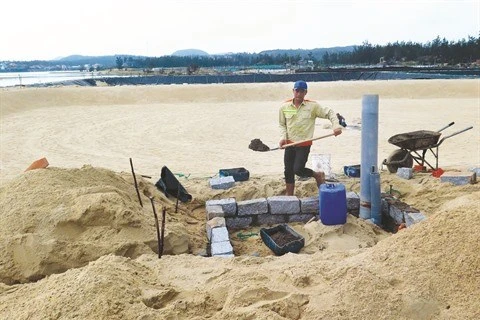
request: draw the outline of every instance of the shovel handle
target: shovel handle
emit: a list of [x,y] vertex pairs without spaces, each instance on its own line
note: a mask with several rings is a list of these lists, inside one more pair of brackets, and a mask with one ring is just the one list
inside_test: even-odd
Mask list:
[[312,138],[310,139],[305,140],[291,143],[283,145],[280,149],[285,149],[285,148],[301,144],[307,142],[313,141],[325,138],[336,135],[333,133],[326,135]]

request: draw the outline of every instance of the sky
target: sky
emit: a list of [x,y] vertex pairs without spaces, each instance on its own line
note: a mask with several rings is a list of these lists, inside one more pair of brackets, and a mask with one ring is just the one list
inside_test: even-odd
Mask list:
[[2,0],[0,7],[0,61],[50,60],[75,54],[91,56],[106,55],[125,55],[164,56],[183,49],[199,49],[211,54],[251,52],[275,49],[308,49],[355,45],[360,45],[366,41],[374,45],[382,45],[398,41],[426,43],[439,36],[450,41],[466,40],[469,36],[478,37],[480,32],[480,0],[396,0],[386,1],[364,0],[155,0],[86,0],[79,1],[56,0]]

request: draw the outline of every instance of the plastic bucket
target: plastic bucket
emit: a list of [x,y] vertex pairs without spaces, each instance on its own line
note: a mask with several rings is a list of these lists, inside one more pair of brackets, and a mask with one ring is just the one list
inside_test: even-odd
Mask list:
[[331,175],[331,168],[330,161],[331,157],[330,154],[312,154],[311,156],[312,166],[312,170],[318,172],[318,171],[322,171],[324,172],[326,177],[330,177]]
[[337,225],[346,223],[347,215],[346,190],[344,184],[322,184],[319,189],[319,214],[321,222],[325,225]]

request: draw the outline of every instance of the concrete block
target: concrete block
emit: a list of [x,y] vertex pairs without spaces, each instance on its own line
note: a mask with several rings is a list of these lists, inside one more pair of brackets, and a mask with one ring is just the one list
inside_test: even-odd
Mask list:
[[313,218],[314,217],[318,216],[319,213],[318,212],[315,214],[308,214],[300,213],[302,214],[289,215],[287,216],[288,220],[288,222],[307,222]]
[[235,198],[225,198],[227,199],[211,200],[206,201],[206,205],[207,211],[210,206],[219,206],[223,209],[224,216],[233,216],[236,214],[237,210],[237,204]]
[[356,192],[350,191],[346,193],[347,206],[347,210],[359,210],[360,206],[360,197]]
[[210,185],[212,189],[228,189],[234,186],[235,185],[235,181],[233,177],[234,176],[226,176],[228,177],[211,178],[209,181]]
[[233,248],[230,242],[231,241],[224,241],[222,242],[215,242],[211,244],[211,255],[213,256],[224,255],[228,255],[233,254]]
[[247,228],[252,224],[253,220],[254,219],[250,216],[251,217],[227,217],[226,220],[226,224],[228,229],[243,229]]
[[282,215],[276,214],[277,215],[267,214],[262,214],[257,216],[257,220],[256,224],[261,226],[262,225],[272,225],[284,223],[288,220],[287,219],[286,215]]
[[270,214],[296,214],[300,213],[300,203],[299,199],[295,196],[273,196],[267,198],[269,209]]
[[410,179],[413,177],[413,170],[412,168],[402,167],[400,168],[398,168],[397,171],[396,175],[401,178],[409,180]]
[[266,198],[261,198],[257,199],[241,201],[237,203],[237,207],[238,215],[240,216],[251,215],[255,215],[268,213],[268,203]]
[[414,224],[424,220],[427,218],[420,212],[407,212],[405,216],[405,223],[407,227],[409,227]]
[[304,198],[300,199],[300,214],[313,214],[318,215],[319,213],[319,201],[318,197],[307,197],[309,198]]
[[389,201],[388,201],[384,198],[382,198],[381,201],[381,210],[382,214],[387,215],[389,214],[389,205],[390,207]]
[[221,217],[215,217],[208,221],[207,220],[206,227],[207,237],[210,242],[211,238],[212,229],[222,227],[226,227],[226,223],[225,218]]
[[224,217],[225,215],[222,207],[218,205],[209,205],[211,206],[206,206],[206,217],[207,221],[212,219],[216,217]]
[[211,231],[211,243],[228,241],[230,240],[228,231],[226,227],[216,227],[218,228],[213,228]]
[[395,223],[399,224],[404,222],[404,211],[393,204],[391,204],[389,208],[389,214],[395,221]]
[[350,214],[358,218],[359,216],[359,209],[357,210],[358,209],[354,209],[352,210],[347,210],[348,214]]
[[476,183],[476,173],[474,172],[448,172],[450,173],[445,173],[440,177],[440,181],[443,182],[447,182],[451,183],[455,185],[461,185],[472,184]]

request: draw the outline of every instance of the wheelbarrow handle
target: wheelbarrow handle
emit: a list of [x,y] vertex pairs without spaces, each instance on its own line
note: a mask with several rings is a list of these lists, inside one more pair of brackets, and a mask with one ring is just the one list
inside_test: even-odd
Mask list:
[[473,126],[469,126],[471,127],[468,127],[462,130],[456,132],[444,137],[440,140],[436,146],[438,147],[443,141],[449,138],[464,132],[469,130],[473,128]]
[[455,122],[452,122],[450,123],[446,126],[436,131],[439,132],[440,132],[449,127],[455,124]]

